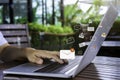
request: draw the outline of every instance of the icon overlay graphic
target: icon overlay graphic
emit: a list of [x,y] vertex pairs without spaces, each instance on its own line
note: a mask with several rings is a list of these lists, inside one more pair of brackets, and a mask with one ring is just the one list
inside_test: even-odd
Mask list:
[[79,36],[79,38],[84,38],[84,36],[85,38],[84,33],[80,33]]
[[106,33],[102,33],[101,36],[101,37],[105,37],[104,38],[108,35]]
[[75,59],[75,52],[74,48],[69,49],[71,50],[60,50],[60,59]]
[[93,27],[87,27],[87,31],[95,31],[95,28]]

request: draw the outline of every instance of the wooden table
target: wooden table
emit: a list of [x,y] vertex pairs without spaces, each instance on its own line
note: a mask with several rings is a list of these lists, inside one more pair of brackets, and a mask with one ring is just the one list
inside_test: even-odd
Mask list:
[[51,78],[37,77],[33,77],[29,76],[31,77],[21,76],[9,76],[11,75],[7,76],[3,76],[3,75],[2,71],[7,68],[13,66],[20,64],[17,62],[12,62],[1,64],[0,65],[0,80],[2,80],[4,77],[4,80],[120,80],[120,58],[107,57],[103,57],[97,56],[91,64],[87,67],[80,73],[74,78],[72,79],[67,79]]

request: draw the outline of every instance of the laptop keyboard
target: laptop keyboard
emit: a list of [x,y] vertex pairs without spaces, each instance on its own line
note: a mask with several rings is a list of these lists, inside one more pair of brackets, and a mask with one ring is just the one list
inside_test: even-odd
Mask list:
[[75,63],[78,61],[74,60],[68,63],[62,64],[56,63],[58,62],[53,62],[47,66],[43,68],[36,71],[34,72],[39,72],[52,73],[61,72],[59,73],[64,73],[72,68],[79,63]]

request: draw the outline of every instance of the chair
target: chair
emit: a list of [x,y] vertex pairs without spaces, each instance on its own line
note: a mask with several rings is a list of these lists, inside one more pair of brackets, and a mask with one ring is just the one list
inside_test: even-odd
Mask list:
[[1,24],[0,26],[0,30],[2,33],[4,37],[5,37],[9,44],[13,45],[11,46],[25,47],[30,47],[30,41],[28,28],[26,24]]

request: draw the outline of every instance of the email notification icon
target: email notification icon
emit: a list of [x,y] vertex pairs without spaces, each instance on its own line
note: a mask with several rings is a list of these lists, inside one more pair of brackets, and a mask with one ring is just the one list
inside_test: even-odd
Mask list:
[[75,51],[71,50],[60,50],[60,59],[75,59]]

